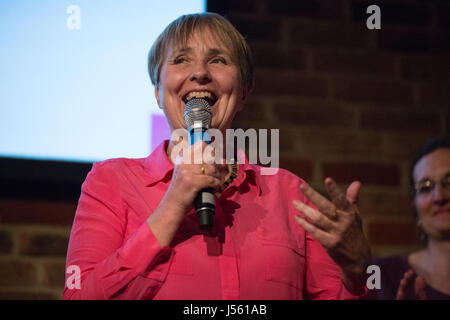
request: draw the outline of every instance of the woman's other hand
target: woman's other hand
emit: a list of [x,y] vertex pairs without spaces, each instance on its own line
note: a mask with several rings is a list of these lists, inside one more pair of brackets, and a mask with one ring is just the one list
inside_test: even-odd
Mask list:
[[427,300],[426,291],[426,283],[423,277],[419,276],[411,269],[404,273],[404,275],[400,283],[399,288],[397,292],[396,300]]
[[304,194],[317,208],[317,210],[295,199],[293,204],[296,209],[304,214],[306,219],[296,215],[297,222],[319,242],[320,242],[330,256],[342,270],[342,280],[349,291],[359,294],[363,292],[366,279],[366,269],[371,260],[371,253],[370,248],[362,229],[362,222],[357,205],[357,199],[360,188],[360,182],[353,182],[348,188],[345,195],[331,178],[325,179],[325,186],[331,200],[329,200],[321,195],[312,188],[305,184],[299,187]]

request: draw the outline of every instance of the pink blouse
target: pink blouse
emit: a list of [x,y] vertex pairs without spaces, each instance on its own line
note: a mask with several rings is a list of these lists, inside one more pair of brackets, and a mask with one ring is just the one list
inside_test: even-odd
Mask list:
[[298,212],[292,207],[292,200],[297,199],[311,205],[298,186],[306,182],[289,172],[281,168],[276,175],[261,175],[259,166],[240,163],[238,176],[216,200],[215,225],[210,236],[205,235],[200,229],[193,209],[188,212],[171,245],[161,248],[145,221],[158,206],[170,183],[174,167],[165,153],[168,141],[164,141],[149,157],[141,159],[112,159],[94,164],[83,185],[70,237],[66,266],[78,266],[81,271],[80,288],[65,285],[63,299],[358,299],[364,296],[354,296],[346,289],[340,279],[341,270],[326,253],[323,247],[298,225],[293,218]]

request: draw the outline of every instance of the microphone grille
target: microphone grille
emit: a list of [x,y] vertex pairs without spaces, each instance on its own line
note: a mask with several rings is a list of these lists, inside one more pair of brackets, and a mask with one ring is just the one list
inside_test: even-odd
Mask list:
[[207,100],[198,98],[190,99],[186,104],[184,115],[185,122],[188,128],[192,128],[195,122],[201,122],[203,128],[210,128],[212,115],[210,106]]

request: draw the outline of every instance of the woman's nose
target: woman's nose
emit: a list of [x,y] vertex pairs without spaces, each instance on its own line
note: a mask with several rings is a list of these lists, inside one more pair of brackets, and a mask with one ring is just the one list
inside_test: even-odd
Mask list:
[[207,83],[211,81],[211,76],[207,66],[202,62],[197,62],[199,63],[194,64],[191,75],[190,79],[191,81],[195,81],[201,84],[203,84]]
[[449,188],[446,188],[439,183],[437,183],[433,191],[433,201],[437,203],[439,203],[445,201],[449,201],[450,197],[450,195],[448,189]]

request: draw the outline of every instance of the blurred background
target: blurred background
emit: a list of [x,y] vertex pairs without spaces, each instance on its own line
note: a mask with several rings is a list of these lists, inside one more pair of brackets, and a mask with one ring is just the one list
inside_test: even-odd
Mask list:
[[[208,10],[225,15],[247,39],[253,51],[256,65],[255,90],[233,124],[235,128],[280,128],[280,167],[290,170],[321,191],[324,177],[332,176],[344,187],[356,179],[362,182],[360,205],[365,231],[376,258],[409,251],[420,246],[410,203],[408,188],[410,162],[417,148],[433,135],[450,134],[450,2],[442,0],[396,0],[374,1],[352,0],[279,0],[91,1],[7,0],[0,3],[0,299],[60,299],[64,285],[66,249],[81,186],[93,162],[113,157],[146,157],[161,140],[168,137],[167,125],[156,103],[146,69],[148,51],[155,38],[169,22],[182,14]],[[368,5],[377,4],[381,10],[381,29],[369,30],[366,25]]]

